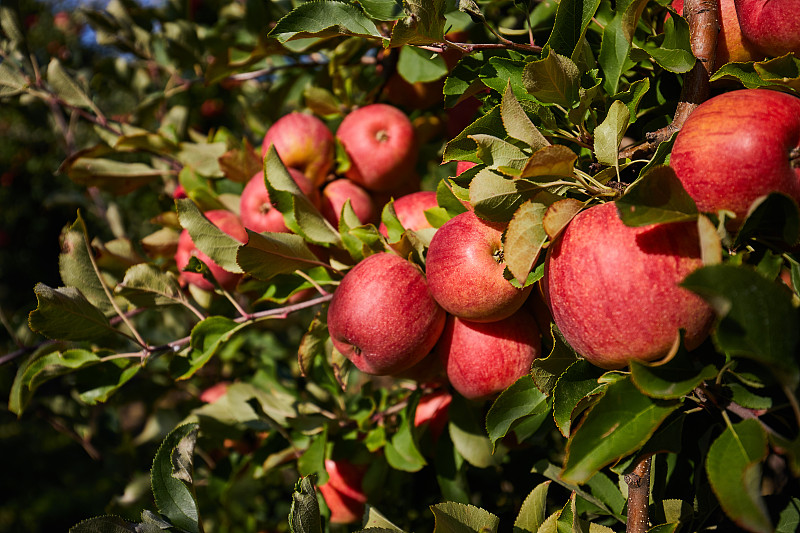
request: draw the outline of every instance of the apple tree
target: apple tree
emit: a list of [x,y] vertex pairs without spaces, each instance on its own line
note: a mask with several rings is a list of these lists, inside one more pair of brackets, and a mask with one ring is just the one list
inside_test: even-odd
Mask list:
[[[58,214],[57,230],[29,246],[56,249],[47,272],[2,322],[10,335],[0,369],[16,431],[45,419],[52,427],[35,435],[66,435],[93,460],[82,485],[104,499],[77,510],[70,531],[418,531],[707,531],[711,530],[792,531],[800,524],[800,292],[800,39],[795,0],[772,0],[782,30],[762,40],[768,14],[747,1],[566,0],[552,1],[459,0],[167,1],[147,4],[113,0],[106,7],[54,12],[26,2],[0,7],[0,95],[4,124],[46,129],[47,181],[74,200],[72,215]],[[39,23],[62,36],[45,44],[36,32]],[[11,518],[8,526],[36,530],[36,520]],[[24,176],[31,168],[6,154],[11,170]],[[55,460],[49,470],[71,468]]]

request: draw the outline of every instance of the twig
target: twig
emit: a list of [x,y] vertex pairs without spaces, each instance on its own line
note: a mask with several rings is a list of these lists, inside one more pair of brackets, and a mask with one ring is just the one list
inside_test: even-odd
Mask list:
[[626,533],[646,533],[648,525],[648,512],[650,488],[650,473],[652,456],[648,456],[637,463],[632,472],[624,476],[625,481],[628,486],[628,509],[626,529]]

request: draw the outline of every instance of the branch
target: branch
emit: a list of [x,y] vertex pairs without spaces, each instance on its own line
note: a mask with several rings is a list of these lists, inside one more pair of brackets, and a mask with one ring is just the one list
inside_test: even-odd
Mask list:
[[626,529],[626,533],[646,533],[648,526],[648,514],[650,483],[650,469],[652,456],[648,456],[638,462],[631,473],[624,476],[625,481],[628,486],[628,509]]
[[679,131],[688,117],[697,106],[709,97],[709,79],[714,67],[718,33],[720,28],[718,4],[716,0],[686,0],[683,13],[689,24],[691,48],[697,60],[691,71],[686,74],[680,98],[672,121],[668,126],[647,134],[645,143],[630,147],[620,153],[620,157],[632,159],[652,154],[660,143],[669,139],[675,132]]

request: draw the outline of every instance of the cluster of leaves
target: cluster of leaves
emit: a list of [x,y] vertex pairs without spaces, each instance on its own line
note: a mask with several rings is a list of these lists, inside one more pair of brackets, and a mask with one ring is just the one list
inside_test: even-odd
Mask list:
[[[800,215],[791,199],[774,194],[755,206],[737,233],[727,233],[724,214],[700,214],[668,166],[670,139],[644,161],[620,158],[621,144],[669,123],[683,75],[694,67],[688,22],[655,1],[569,0],[525,6],[510,2],[364,0],[299,2],[283,11],[283,2],[221,5],[213,21],[190,11],[188,19],[171,2],[158,9],[117,0],[104,12],[84,12],[102,44],[126,53],[107,74],[119,95],[103,109],[84,80],[88,71],[25,54],[26,36],[15,11],[4,7],[0,97],[23,105],[48,104],[61,125],[68,152],[59,171],[106,203],[95,223],[114,238],[97,238],[82,214],[62,231],[58,269],[63,286],[37,285],[29,327],[49,340],[24,353],[9,393],[9,410],[27,415],[45,387],[62,383],[81,406],[111,405],[118,396],[153,385],[191,397],[218,380],[235,381],[215,403],[175,402],[182,424],[164,440],[150,475],[158,514],[145,511],[139,524],[105,516],[75,526],[75,531],[235,530],[223,510],[207,510],[221,493],[229,500],[302,477],[294,497],[257,515],[265,522],[284,511],[294,532],[317,532],[322,525],[312,479],[326,481],[325,458],[342,457],[370,465],[363,485],[371,504],[362,527],[404,531],[427,522],[423,507],[431,506],[437,531],[494,531],[507,516],[521,531],[616,530],[628,520],[626,477],[641,459],[653,454],[652,531],[701,530],[728,520],[755,532],[789,527],[798,521],[800,500],[791,496],[800,475],[798,321]],[[263,161],[265,183],[292,234],[250,233],[242,245],[212,225],[202,211],[233,206],[244,182],[263,165],[252,148],[272,120],[291,107],[308,107],[333,125],[353,106],[380,99],[385,67],[392,65],[410,83],[443,80],[443,102],[448,109],[479,99],[480,116],[450,138],[431,135],[423,162],[424,183],[436,188],[440,207],[426,213],[435,228],[462,210],[467,200],[481,217],[507,223],[504,253],[510,281],[527,286],[542,278],[545,248],[577,212],[598,202],[615,201],[627,225],[697,221],[706,265],[683,282],[713,305],[719,317],[711,339],[690,354],[680,348],[656,365],[632,364],[628,371],[603,372],[578,357],[553,325],[543,336],[547,355],[489,406],[455,398],[449,410],[448,431],[437,441],[413,423],[418,401],[429,389],[399,380],[367,378],[348,366],[326,338],[325,305],[342,274],[367,255],[387,249],[424,263],[427,235],[404,231],[389,202],[382,211],[388,239],[345,207],[339,227],[331,226],[296,186],[273,149]],[[179,231],[186,229],[200,249],[227,270],[247,275],[235,293],[188,290],[180,285],[172,256]],[[724,65],[715,76],[730,83],[797,91],[798,59],[790,56],[759,63]],[[122,198],[156,198],[143,233],[136,213],[119,215]],[[199,426],[204,445],[206,488],[193,484],[192,459]],[[443,116],[432,110],[408,110],[418,123],[432,128]],[[475,167],[452,179],[441,162],[472,161]],[[453,42],[445,38],[454,26],[471,28],[471,42]],[[464,56],[449,73],[441,55],[453,49]],[[315,288],[318,297],[289,304],[292,295]],[[170,193],[179,183],[189,197],[172,203]],[[78,147],[71,123],[87,125]],[[204,116],[191,104],[210,101]],[[208,273],[197,258],[187,268]],[[245,443],[232,452],[225,437]],[[330,260],[320,260],[316,247],[327,249]],[[786,273],[793,288],[777,281]]]

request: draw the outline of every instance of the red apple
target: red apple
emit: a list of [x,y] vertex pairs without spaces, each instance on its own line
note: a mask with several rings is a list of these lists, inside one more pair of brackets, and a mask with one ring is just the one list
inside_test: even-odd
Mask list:
[[449,313],[466,320],[485,322],[500,320],[513,314],[524,302],[531,290],[531,286],[521,289],[514,287],[504,276],[505,265],[502,259],[502,234],[505,226],[483,221],[470,210],[452,218],[438,229],[431,240],[426,259],[426,272],[431,292],[436,300]]
[[351,165],[345,176],[367,189],[373,191],[386,191],[399,188],[413,175],[418,155],[414,129],[410,120],[401,110],[386,104],[372,104],[354,110],[345,117],[337,130],[336,135],[349,157]]
[[[418,231],[418,230],[432,227],[425,216],[425,211],[438,206],[436,191],[420,191],[400,197],[395,200],[393,205],[398,219],[406,230]],[[380,234],[388,237],[388,230],[382,222],[379,227]]]
[[[256,232],[289,232],[285,225],[282,213],[274,207],[270,200],[263,172],[258,172],[249,180],[240,197],[240,214],[242,222],[246,228]],[[287,170],[300,189],[310,198],[313,203],[317,203],[317,191],[313,184],[303,173],[296,169],[288,167]]]
[[492,396],[508,387],[521,377],[529,373],[533,360],[541,354],[541,340],[539,330],[533,316],[522,308],[511,315],[501,320],[489,323],[472,322],[449,315],[446,325],[436,349],[442,359],[449,382],[455,390],[468,399],[483,399]]
[[434,442],[438,439],[445,427],[449,419],[448,412],[452,400],[452,396],[447,390],[438,390],[422,396],[416,408],[414,423],[415,427],[419,427],[427,425]]
[[677,285],[690,273],[702,265],[700,247],[696,224],[692,222],[630,227],[621,222],[615,203],[606,203],[581,211],[568,225],[550,247],[545,260],[544,295],[555,323],[572,348],[594,365],[607,369],[623,368],[630,359],[651,361],[667,355],[678,338],[680,328],[685,330],[685,344],[688,349],[696,348],[706,337],[714,319],[713,311],[700,297]]
[[199,398],[202,402],[209,403],[213,403],[226,394],[228,387],[230,386],[230,382],[226,381],[221,381],[212,386],[209,387],[202,391]]
[[757,198],[772,192],[781,192],[800,202],[800,98],[784,93],[763,89],[744,89],[721,94],[706,101],[696,108],[686,121],[677,136],[672,151],[670,163],[684,187],[702,212],[714,213],[723,209],[734,212],[741,223],[751,205]]
[[423,273],[416,265],[394,254],[378,253],[364,259],[346,274],[335,292],[328,311],[328,328],[334,346],[358,368],[367,374],[382,375],[396,374],[413,366],[428,354],[436,343],[444,325],[445,313],[432,297]]
[[[214,286],[199,273],[193,272],[184,272],[183,270],[188,264],[191,257],[195,256],[207,265],[213,276],[223,289],[232,290],[241,278],[241,274],[232,273],[225,270],[214,262],[204,253],[196,248],[187,230],[183,229],[179,238],[175,259],[182,280],[205,290],[213,290]],[[247,233],[238,216],[226,210],[219,209],[205,212],[205,216],[216,226],[224,232],[242,243],[246,242],[248,238]]]
[[342,524],[359,521],[362,517],[367,497],[362,488],[362,480],[366,469],[362,466],[353,464],[345,460],[337,460],[325,459],[325,467],[329,477],[328,481],[318,487],[330,511],[330,522]]
[[349,199],[354,212],[363,225],[374,221],[376,216],[374,203],[369,192],[349,179],[341,178],[327,184],[322,191],[320,206],[321,213],[334,227],[338,226],[344,204]]
[[774,57],[792,53],[800,57],[800,0],[734,0],[739,23],[744,36],[766,55]]
[[324,122],[312,115],[299,112],[292,112],[278,119],[268,130],[262,144],[262,158],[266,156],[270,145],[274,145],[277,152],[285,166],[298,169],[316,186],[322,185],[333,167],[335,159],[335,143],[333,135]]
[[472,168],[478,164],[470,161],[458,161],[456,168],[456,176],[460,175],[471,168]]
[[[715,69],[729,62],[745,62],[764,59],[764,55],[758,52],[754,44],[743,36],[733,0],[718,0],[719,20],[720,28],[717,38],[717,44],[715,54]],[[671,5],[678,13],[682,13],[685,0],[673,0]]]

